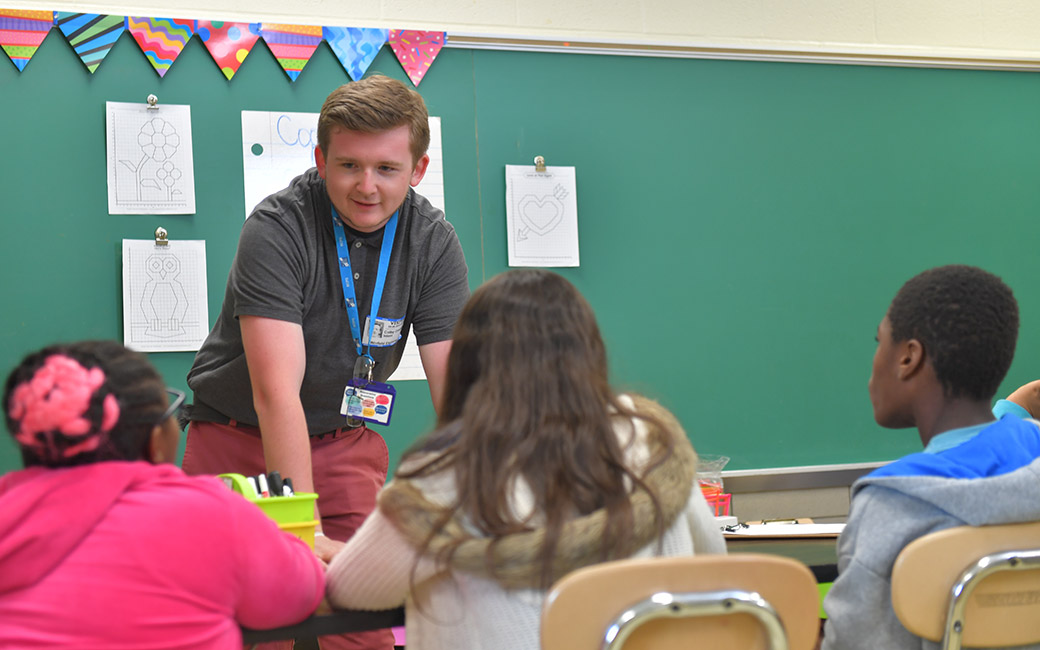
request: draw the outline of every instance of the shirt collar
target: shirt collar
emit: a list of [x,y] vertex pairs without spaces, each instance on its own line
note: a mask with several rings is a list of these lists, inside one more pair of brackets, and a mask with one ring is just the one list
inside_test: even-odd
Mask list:
[[958,446],[970,440],[980,433],[983,429],[994,423],[991,422],[981,424],[962,428],[954,429],[938,434],[931,439],[924,450],[924,453],[935,454]]
[[344,233],[349,246],[354,247],[355,243],[359,241],[366,247],[377,249],[381,248],[382,238],[385,227],[373,232],[365,232],[357,231],[344,223]]

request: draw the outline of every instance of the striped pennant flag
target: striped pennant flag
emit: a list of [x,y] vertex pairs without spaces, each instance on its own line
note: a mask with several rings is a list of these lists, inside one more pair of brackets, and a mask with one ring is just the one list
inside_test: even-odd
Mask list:
[[54,21],[90,73],[94,73],[125,30],[125,16],[118,16],[64,12],[54,12]]
[[163,77],[195,31],[195,20],[126,16],[126,26],[159,75]]
[[306,64],[322,41],[322,26],[315,26],[293,25],[269,23],[262,23],[260,34],[277,60],[291,80],[295,81]]
[[448,35],[444,32],[423,32],[410,30],[390,29],[390,45],[412,83],[417,88],[443,47]]
[[227,79],[231,80],[249,53],[260,35],[260,23],[242,23],[199,20],[196,27],[196,33],[203,41],[207,49]]
[[362,78],[380,50],[387,41],[389,34],[388,29],[367,28],[323,27],[323,37],[352,79],[356,81]]
[[52,27],[54,19],[54,13],[50,11],[0,9],[0,46],[8,55],[18,70],[22,71],[35,53]]

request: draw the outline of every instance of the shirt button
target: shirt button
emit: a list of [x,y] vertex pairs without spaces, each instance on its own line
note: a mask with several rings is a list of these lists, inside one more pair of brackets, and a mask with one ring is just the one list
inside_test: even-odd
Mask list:
[[359,273],[355,273],[354,275],[354,279],[357,280],[360,278],[360,274]]
[[359,248],[362,246],[362,242],[360,241],[356,241],[354,246],[356,247],[354,248]]

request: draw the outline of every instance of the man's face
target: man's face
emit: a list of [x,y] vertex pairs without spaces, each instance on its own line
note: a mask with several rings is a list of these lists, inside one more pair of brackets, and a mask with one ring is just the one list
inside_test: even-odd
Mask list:
[[876,422],[885,428],[902,428],[913,426],[912,414],[908,413],[906,402],[907,387],[900,380],[900,370],[901,360],[905,353],[904,347],[893,341],[891,323],[886,315],[878,326],[877,335],[877,346],[873,360],[872,373],[867,386]]
[[430,158],[425,155],[414,165],[412,160],[409,126],[402,125],[385,131],[371,133],[335,128],[330,133],[327,153],[315,148],[315,161],[320,176],[326,181],[328,194],[342,221],[356,231],[371,232],[381,229],[404,201],[409,187],[417,185],[422,179]]

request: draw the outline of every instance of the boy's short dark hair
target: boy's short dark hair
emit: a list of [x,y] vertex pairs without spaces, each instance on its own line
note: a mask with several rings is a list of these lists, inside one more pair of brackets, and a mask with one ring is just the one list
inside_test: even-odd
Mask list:
[[948,265],[927,270],[907,281],[894,298],[888,311],[893,341],[917,340],[921,342],[947,397],[967,397],[979,400],[987,400],[993,397],[1011,365],[1016,344],[1019,325],[1018,305],[1010,288],[998,277],[980,268],[964,265]]

